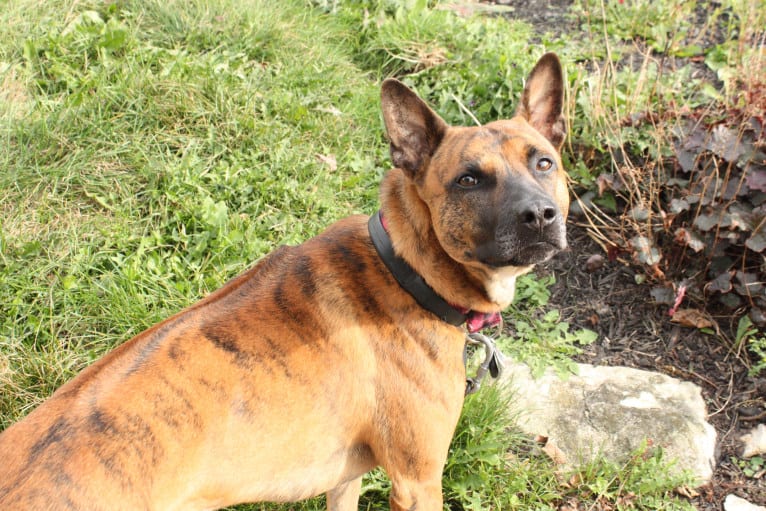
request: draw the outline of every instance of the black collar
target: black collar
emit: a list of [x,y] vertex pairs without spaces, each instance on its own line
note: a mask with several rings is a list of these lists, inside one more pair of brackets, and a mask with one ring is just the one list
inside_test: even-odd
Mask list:
[[452,306],[436,293],[410,265],[403,259],[395,254],[390,238],[382,222],[382,215],[380,211],[372,215],[368,223],[368,229],[373,243],[379,255],[400,286],[404,289],[424,308],[428,310],[447,323],[458,326],[466,322],[470,313],[464,313]]

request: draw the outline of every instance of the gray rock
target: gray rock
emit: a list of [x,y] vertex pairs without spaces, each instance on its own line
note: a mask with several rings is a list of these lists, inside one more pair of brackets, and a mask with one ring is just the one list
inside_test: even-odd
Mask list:
[[622,462],[647,439],[664,450],[666,460],[676,460],[675,468],[691,470],[701,485],[711,479],[715,461],[716,431],[706,420],[706,409],[698,386],[662,374],[623,367],[598,367],[579,363],[579,373],[563,381],[551,370],[538,379],[532,378],[529,368],[522,364],[508,365],[503,377],[513,391],[519,426],[528,434],[547,436],[564,453],[568,465],[575,465],[601,455],[614,462]]
[[766,507],[760,506],[753,504],[746,500],[738,497],[734,495],[728,495],[724,501],[724,511],[766,511]]

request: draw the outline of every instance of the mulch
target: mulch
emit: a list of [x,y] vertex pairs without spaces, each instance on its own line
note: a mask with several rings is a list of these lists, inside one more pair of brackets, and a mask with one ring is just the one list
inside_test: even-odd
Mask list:
[[[766,370],[757,377],[748,376],[747,356],[719,336],[706,334],[671,322],[667,304],[656,304],[650,294],[651,282],[637,283],[641,270],[620,260],[610,261],[599,245],[594,242],[583,227],[577,226],[577,218],[570,218],[569,237],[570,248],[537,272],[553,272],[556,278],[548,308],[560,310],[563,319],[578,327],[588,328],[599,333],[598,341],[585,348],[577,361],[598,365],[620,365],[661,372],[699,385],[707,405],[710,423],[716,428],[718,436],[717,464],[712,481],[698,490],[691,503],[700,511],[722,511],[724,497],[733,493],[755,504],[766,505],[766,484],[763,476],[758,480],[746,477],[733,460],[742,452],[739,437],[766,419]],[[484,3],[502,5],[508,10],[501,15],[526,21],[541,31],[559,36],[579,31],[581,22],[567,14],[573,0],[478,0]],[[733,319],[722,316],[717,319],[723,328],[731,332]],[[721,34],[713,34],[709,46],[720,42]],[[707,15],[703,5],[696,14],[703,21]]]
[[[709,421],[716,429],[718,436],[717,464],[712,481],[696,491],[700,494],[691,501],[700,511],[722,510],[723,498],[733,493],[755,504],[766,505],[766,485],[763,480],[747,478],[732,459],[742,453],[739,437],[758,424],[766,421],[766,373],[756,377],[748,376],[746,360],[721,338],[672,323],[668,314],[668,306],[655,303],[649,294],[650,285],[636,283],[640,270],[618,260],[610,261],[584,228],[575,225],[576,220],[568,226],[569,249],[549,262],[537,273],[552,272],[556,278],[548,308],[560,310],[563,319],[578,327],[591,329],[599,334],[598,340],[585,348],[576,361],[597,365],[619,365],[661,372],[673,377],[694,383],[700,387],[708,409]],[[593,255],[603,256],[602,264],[594,264]]]

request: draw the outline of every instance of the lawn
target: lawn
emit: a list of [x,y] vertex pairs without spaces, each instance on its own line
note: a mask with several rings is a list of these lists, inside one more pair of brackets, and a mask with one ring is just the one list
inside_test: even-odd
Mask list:
[[[279,245],[300,243],[340,217],[377,209],[377,183],[390,165],[379,112],[378,87],[383,76],[398,76],[414,87],[452,124],[470,124],[512,115],[525,75],[542,52],[558,51],[567,69],[571,137],[564,154],[578,196],[592,192],[593,228],[606,247],[619,247],[627,259],[646,266],[648,278],[671,272],[653,255],[664,253],[666,237],[660,212],[668,208],[653,198],[671,177],[661,173],[637,175],[636,170],[674,155],[671,127],[683,125],[685,112],[758,117],[741,95],[762,86],[763,37],[751,27],[766,27],[766,10],[759,1],[725,0],[707,21],[692,24],[695,2],[666,0],[613,2],[578,0],[573,7],[583,21],[579,39],[538,31],[525,22],[494,16],[464,18],[434,2],[371,0],[223,0],[65,1],[15,0],[0,11],[0,430],[23,416],[77,372],[120,343],[211,292]],[[445,473],[445,496],[449,509],[553,509],[573,499],[596,510],[609,503],[640,509],[690,509],[673,491],[683,481],[655,476],[663,461],[650,453],[640,453],[626,466],[588,466],[574,479],[563,478],[535,444],[516,432],[501,393],[489,389],[468,400]],[[506,320],[533,323],[536,331],[514,355],[538,366],[569,367],[569,358],[590,335],[561,326],[555,313],[537,314],[547,304],[546,282],[528,278],[519,285],[529,304],[512,307]],[[749,223],[728,241],[734,248],[751,243],[729,266],[753,274],[763,213],[752,203]],[[386,510],[386,476],[376,472],[366,480],[363,507]],[[753,370],[766,353],[766,338],[757,335],[752,318],[741,341],[754,354]],[[765,305],[739,292],[719,292],[739,300],[732,310],[761,310]],[[665,56],[679,62],[671,74],[657,64]],[[317,509],[320,500],[280,509]],[[744,180],[746,166],[729,165],[730,172]],[[624,219],[613,226],[600,211]],[[709,227],[689,234],[702,238],[712,233]]]

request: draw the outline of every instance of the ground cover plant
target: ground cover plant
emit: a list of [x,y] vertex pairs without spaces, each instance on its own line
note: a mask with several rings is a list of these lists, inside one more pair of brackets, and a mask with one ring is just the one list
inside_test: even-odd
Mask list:
[[[764,207],[766,168],[766,139],[763,126],[766,110],[763,79],[766,69],[764,22],[766,15],[761,2],[724,2],[700,11],[696,2],[635,2],[624,5],[585,0],[576,4],[586,21],[602,30],[609,59],[599,73],[599,80],[612,86],[583,96],[580,107],[594,123],[583,131],[578,153],[595,139],[609,158],[597,180],[597,198],[585,208],[594,231],[615,258],[621,253],[647,268],[644,273],[655,285],[651,295],[676,313],[676,300],[689,304],[675,319],[691,327],[718,329],[718,334],[736,342],[736,326],[741,320],[763,326],[766,295],[764,291]],[[755,373],[762,361],[758,354],[759,338],[753,335],[750,353]],[[616,67],[618,60],[633,59],[632,66]],[[598,164],[599,155],[593,154],[592,163]],[[617,212],[617,221],[607,217]]]
[[[205,295],[280,244],[300,242],[341,216],[376,209],[377,183],[389,164],[377,102],[379,78],[394,75],[415,87],[450,123],[469,124],[512,115],[525,73],[544,50],[558,51],[568,70],[571,139],[565,156],[592,233],[610,255],[643,264],[660,300],[675,301],[682,283],[698,309],[709,296],[733,308],[734,330],[719,329],[755,375],[763,369],[766,343],[756,317],[742,314],[762,308],[753,285],[763,281],[761,184],[757,160],[764,135],[758,66],[764,42],[751,17],[763,15],[756,2],[726,0],[708,21],[692,25],[695,2],[576,2],[578,18],[586,20],[581,41],[541,31],[523,21],[495,16],[463,17],[435,2],[378,0],[314,1],[211,0],[38,2],[22,0],[0,10],[0,302],[0,429],[21,417],[64,382],[119,343]],[[490,389],[468,399],[445,472],[446,505],[451,509],[690,509],[690,504],[674,490],[685,482],[663,474],[661,452],[641,451],[623,467],[601,463],[564,476],[533,441],[517,433],[500,393]],[[508,313],[507,349],[537,369],[553,364],[560,371],[572,370],[571,357],[594,338],[587,330],[562,323],[556,310],[546,310],[552,280],[528,278],[519,287],[524,299]],[[364,505],[369,509],[387,509],[387,480],[379,471],[366,479]],[[683,266],[700,242],[704,245],[701,272],[712,284],[673,275],[672,266]],[[321,509],[322,499],[289,506],[251,505],[240,509]],[[669,73],[657,63],[665,57],[693,59]],[[734,215],[734,195],[749,209]],[[712,46],[704,38],[711,29],[720,36]],[[695,65],[712,73],[697,77]],[[743,142],[731,150],[730,137]]]

